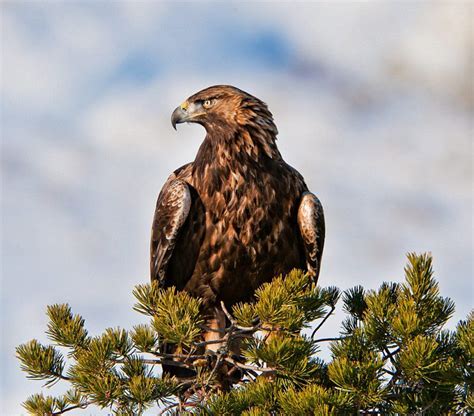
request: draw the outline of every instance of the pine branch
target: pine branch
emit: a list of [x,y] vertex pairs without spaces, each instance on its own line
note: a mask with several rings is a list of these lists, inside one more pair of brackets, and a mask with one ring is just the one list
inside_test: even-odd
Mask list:
[[[48,308],[48,334],[53,343],[68,348],[69,354],[64,358],[54,346],[44,346],[35,340],[16,348],[23,369],[32,379],[47,380],[47,386],[57,382],[71,383],[75,389],[61,397],[34,395],[23,404],[28,412],[35,415],[58,415],[91,406],[108,407],[118,415],[140,415],[147,409],[160,401],[166,406],[158,413],[241,414],[255,415],[272,414],[413,414],[417,413],[446,414],[468,409],[474,404],[472,372],[474,312],[452,332],[440,330],[454,309],[452,302],[440,296],[438,284],[434,281],[431,256],[410,254],[403,284],[382,283],[380,289],[365,291],[360,285],[343,293],[344,310],[348,315],[339,336],[315,339],[316,334],[334,312],[340,293],[337,288],[317,288],[302,271],[294,271],[285,277],[279,276],[256,291],[255,302],[235,305],[230,312],[222,301],[220,305],[228,323],[224,329],[208,328],[203,317],[200,301],[173,288],[161,289],[155,284],[138,286],[135,291],[137,301],[136,310],[151,317],[151,324],[138,325],[128,332],[120,328],[108,329],[100,336],[90,338],[80,315],[73,315],[68,305],[54,305]],[[192,370],[185,378],[158,377],[157,366],[164,366]],[[318,343],[331,342],[332,362],[326,363],[318,357]],[[202,332],[219,333],[221,338],[205,341]],[[301,332],[315,322],[316,326],[307,338]],[[218,344],[219,349],[205,353],[209,346]],[[229,391],[222,390],[226,384],[237,386]],[[171,350],[164,350],[163,344],[171,346]]]

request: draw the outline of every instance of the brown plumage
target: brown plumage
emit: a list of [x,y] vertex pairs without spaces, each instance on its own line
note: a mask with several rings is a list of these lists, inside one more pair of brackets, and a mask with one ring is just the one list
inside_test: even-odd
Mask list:
[[277,130],[266,104],[249,94],[232,86],[214,86],[203,90],[190,97],[173,112],[172,123],[193,122],[203,125],[207,133],[194,161],[178,169],[168,178],[159,196],[153,221],[151,243],[151,278],[159,281],[162,286],[175,286],[203,299],[205,311],[211,315],[222,301],[229,307],[237,302],[251,300],[256,288],[280,274],[285,274],[294,268],[306,269],[314,280],[318,278],[325,234],[323,210],[319,201],[308,189],[301,175],[283,160],[276,145]]

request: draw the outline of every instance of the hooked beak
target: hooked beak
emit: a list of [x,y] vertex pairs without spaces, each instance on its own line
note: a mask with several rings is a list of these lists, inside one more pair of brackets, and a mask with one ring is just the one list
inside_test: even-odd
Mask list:
[[174,129],[176,130],[176,124],[187,122],[191,122],[200,123],[201,117],[206,113],[203,110],[201,105],[196,103],[185,101],[178,107],[173,111],[171,118],[171,122]]
[[189,121],[189,117],[188,113],[186,109],[183,105],[181,105],[174,110],[171,117],[171,122],[174,129],[176,130],[176,124],[182,123],[188,121]]

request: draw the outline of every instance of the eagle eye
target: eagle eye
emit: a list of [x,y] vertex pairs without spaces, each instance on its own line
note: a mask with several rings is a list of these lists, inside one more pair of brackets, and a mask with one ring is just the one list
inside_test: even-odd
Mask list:
[[208,108],[212,107],[213,103],[214,105],[215,99],[208,99],[203,102],[203,107],[207,109]]

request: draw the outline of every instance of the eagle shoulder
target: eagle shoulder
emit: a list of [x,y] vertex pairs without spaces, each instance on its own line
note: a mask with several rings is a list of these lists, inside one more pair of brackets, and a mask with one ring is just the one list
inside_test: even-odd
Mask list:
[[324,211],[321,203],[317,197],[310,192],[304,192],[302,196],[298,210],[297,219],[300,232],[304,243],[307,268],[310,275],[314,282],[317,282],[319,274],[322,254],[324,245],[325,231]]

